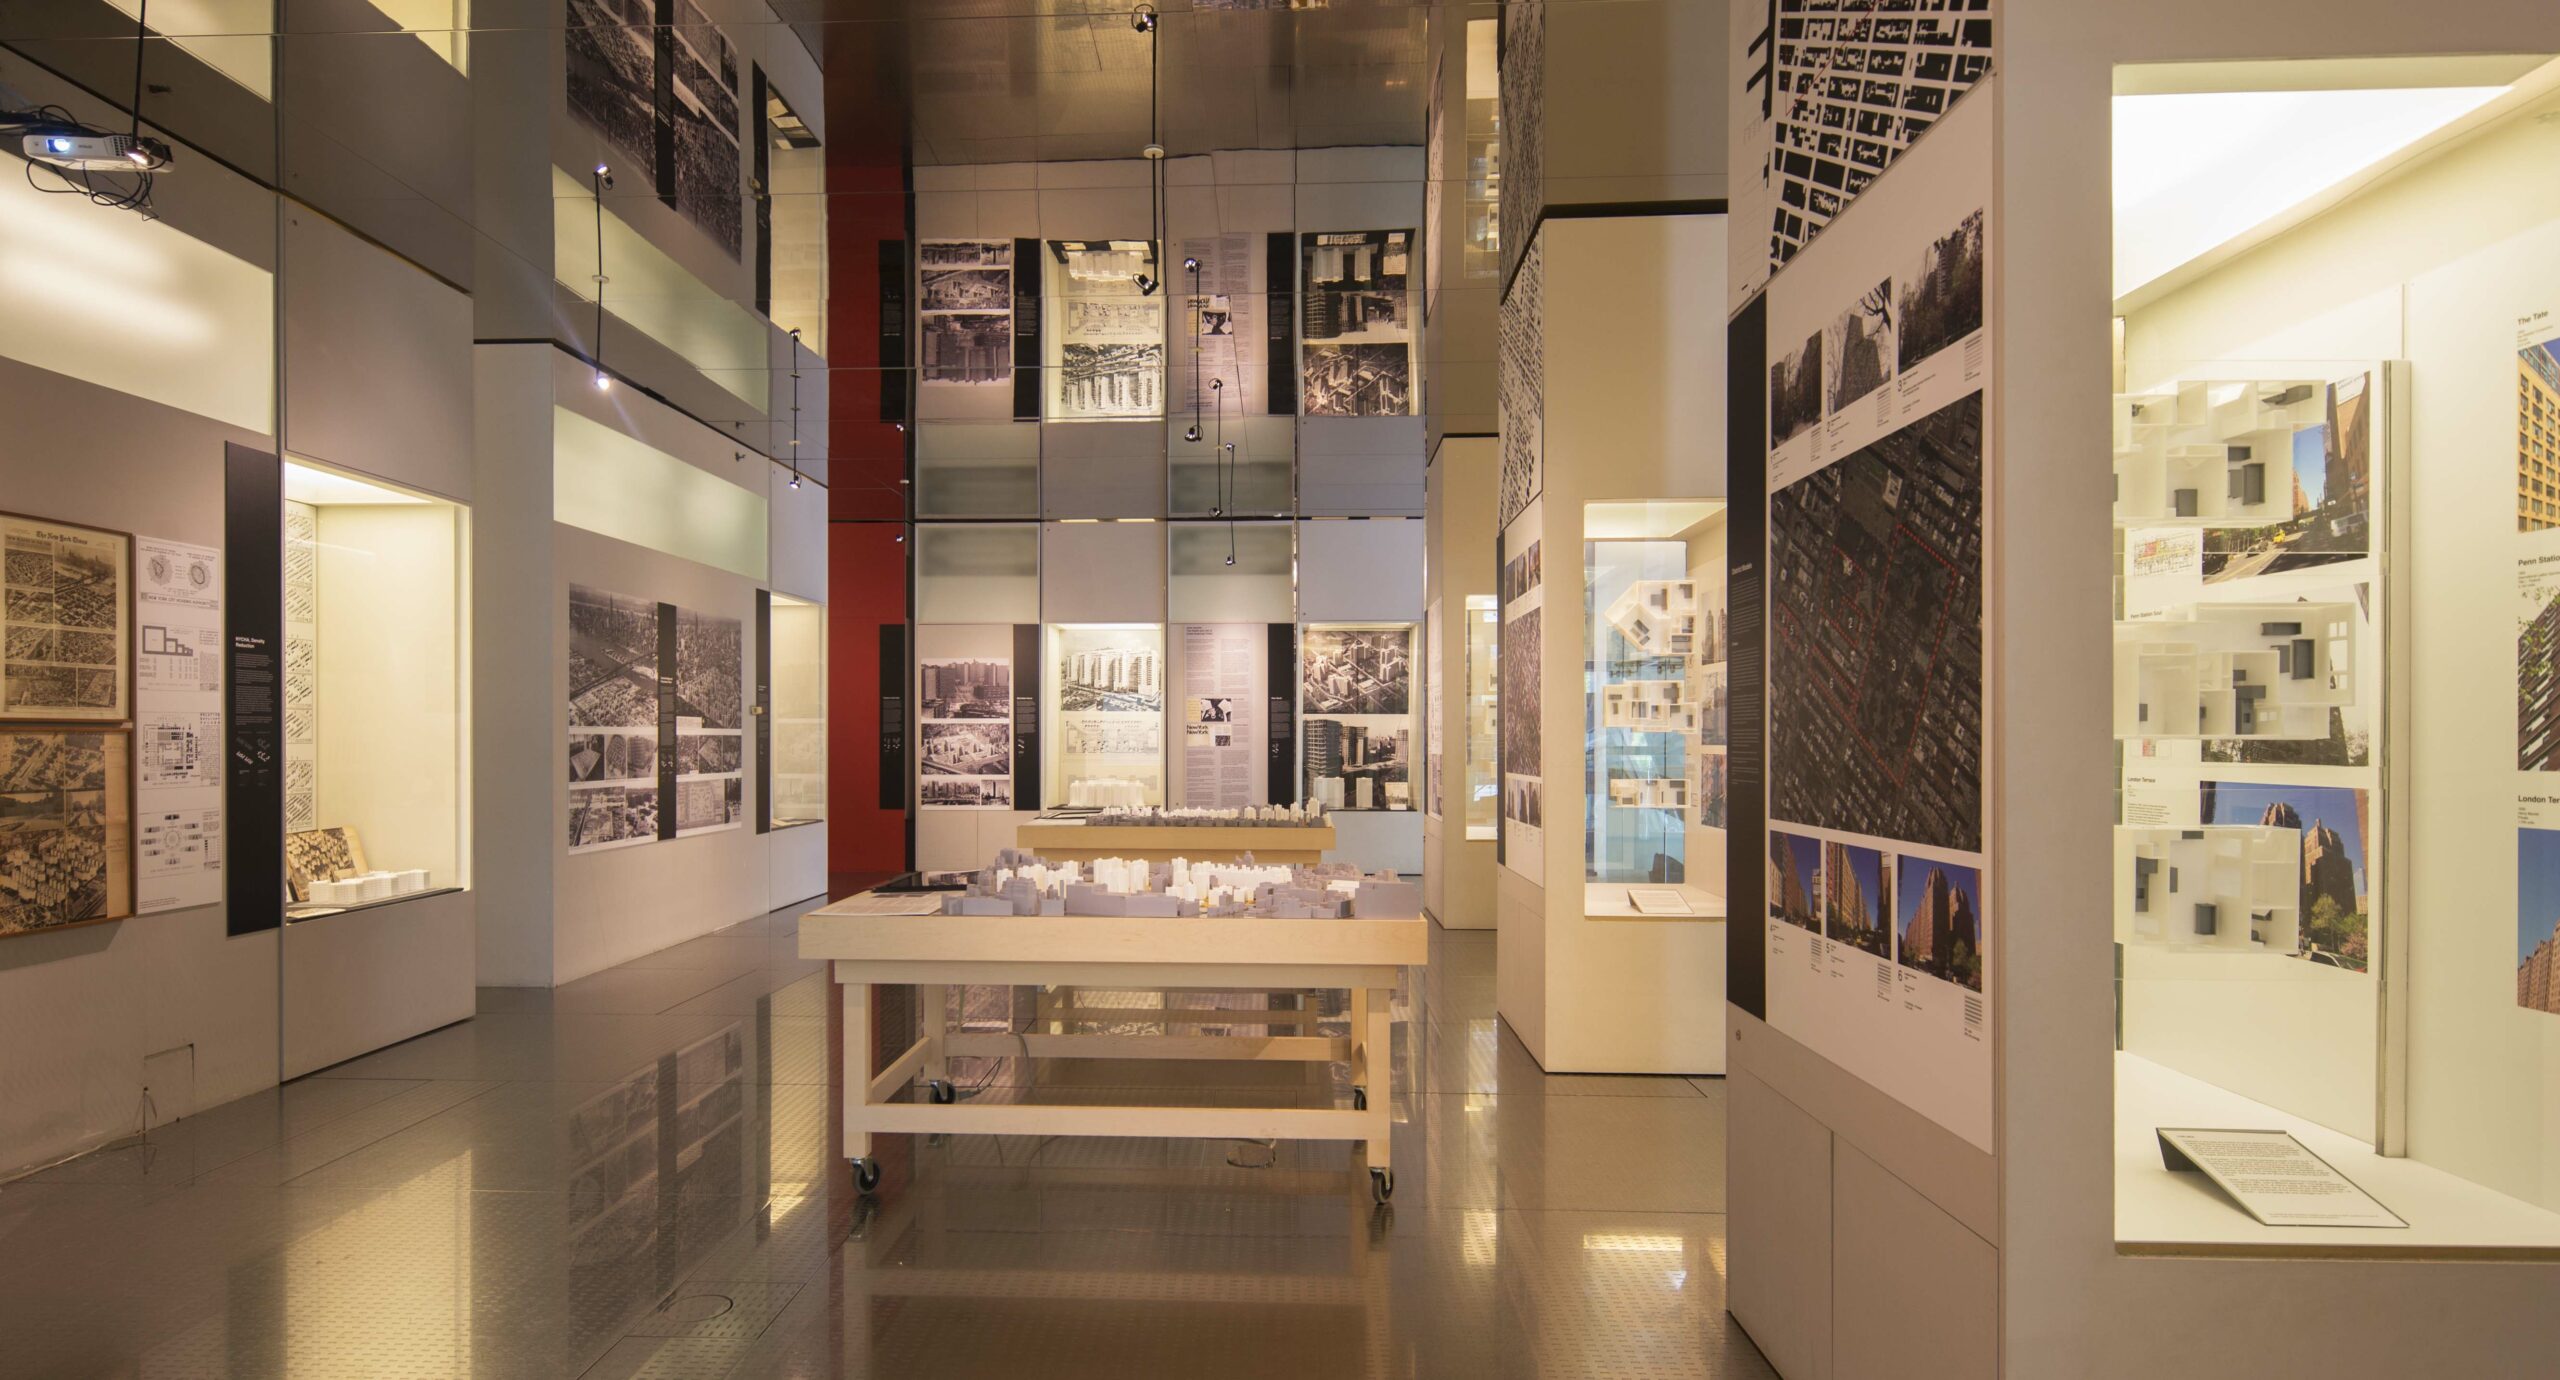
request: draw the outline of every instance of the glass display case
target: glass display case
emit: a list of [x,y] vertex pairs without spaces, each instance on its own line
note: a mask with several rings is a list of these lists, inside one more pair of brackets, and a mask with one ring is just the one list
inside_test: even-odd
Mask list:
[[1414,689],[1414,623],[1308,624],[1302,629],[1300,656],[1300,732],[1304,755],[1304,798],[1338,810],[1410,810],[1418,807],[1414,753],[1419,740]]
[[462,821],[467,742],[462,584],[469,514],[457,504],[295,458],[286,465],[284,713],[287,919],[296,922],[466,885]]
[[1704,808],[1709,753],[1724,744],[1721,572],[1725,552],[1722,502],[1611,502],[1585,504],[1583,553],[1584,877],[1591,913],[1608,913],[1630,904],[1628,886],[1680,889],[1692,908],[1703,909],[1706,894],[1721,891],[1721,874],[1706,857],[1717,850],[1700,831],[1721,825]]
[[1463,808],[1466,837],[1473,840],[1492,840],[1498,833],[1499,798],[1497,657],[1499,640],[1499,617],[1496,595],[1467,595],[1461,621],[1464,712],[1465,796]]
[[777,593],[770,596],[771,718],[769,829],[819,822],[827,816],[827,742],[824,644],[825,606]]

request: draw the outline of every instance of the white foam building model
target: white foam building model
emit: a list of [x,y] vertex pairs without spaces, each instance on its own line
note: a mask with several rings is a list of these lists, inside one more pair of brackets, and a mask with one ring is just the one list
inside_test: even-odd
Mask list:
[[1697,705],[1687,699],[1685,682],[1677,680],[1632,680],[1613,682],[1602,687],[1602,726],[1650,732],[1694,732],[1697,726]]
[[1419,887],[1389,874],[1364,875],[1348,864],[1268,865],[1251,862],[1213,863],[1174,858],[1170,863],[1108,857],[1085,862],[1051,862],[1020,850],[1006,849],[961,891],[944,896],[941,914],[958,916],[1243,917],[1282,919],[1319,918],[1407,918],[1419,915]]
[[1655,657],[1687,657],[1695,646],[1698,622],[1695,583],[1685,580],[1639,580],[1631,583],[1602,614],[1638,652]]
[[1608,792],[1611,805],[1628,808],[1667,809],[1685,809],[1689,802],[1688,781],[1684,778],[1649,778],[1615,777],[1608,781]]
[[1153,791],[1151,783],[1123,778],[1071,778],[1067,787],[1067,805],[1072,808],[1130,808],[1144,806]]
[[2115,830],[2117,935],[2120,940],[2179,949],[2293,955],[2299,952],[2303,838],[2296,829],[2274,826],[2125,827]]
[[2263,381],[2189,382],[2158,391],[2117,396],[2114,401],[2115,519],[2120,525],[2257,527],[2297,517],[2293,475],[2295,434],[2326,422],[2327,388],[2318,381]]
[[352,905],[391,899],[398,896],[422,893],[429,889],[429,873],[425,870],[373,870],[332,880],[314,880],[309,885],[310,901],[317,904]]
[[1324,811],[1320,800],[1300,804],[1217,808],[1137,806],[1104,808],[1091,819],[1091,824],[1104,827],[1142,826],[1147,827],[1306,827],[1323,823]]
[[2156,738],[2318,739],[2329,735],[2331,708],[2355,702],[2356,608],[2347,603],[2197,604],[2172,617],[2115,624],[2113,731],[2119,739]]

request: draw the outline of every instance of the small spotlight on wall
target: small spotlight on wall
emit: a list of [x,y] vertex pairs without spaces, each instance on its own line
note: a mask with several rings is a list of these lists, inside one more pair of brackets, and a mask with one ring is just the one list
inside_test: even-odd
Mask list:
[[1183,263],[1185,271],[1197,273],[1200,268],[1200,260],[1195,256],[1186,256]]
[[594,387],[601,392],[610,390],[611,384],[610,376],[604,371],[600,369],[595,372],[593,379]]
[[1186,427],[1184,435],[1185,442],[1198,443],[1202,438],[1200,428],[1195,424]]
[[801,488],[801,478],[799,474],[794,473],[789,482],[788,487],[794,490]]
[[1142,296],[1152,296],[1156,290],[1158,285],[1156,281],[1149,275],[1142,272],[1133,275],[1133,280]]
[[1153,33],[1157,25],[1157,11],[1154,5],[1141,3],[1133,12],[1133,28],[1140,33]]
[[1232,567],[1236,562],[1236,558],[1231,554],[1224,558],[1225,565]]

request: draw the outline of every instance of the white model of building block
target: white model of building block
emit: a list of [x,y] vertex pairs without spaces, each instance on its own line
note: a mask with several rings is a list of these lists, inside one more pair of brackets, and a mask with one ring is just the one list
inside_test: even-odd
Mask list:
[[1070,778],[1067,788],[1067,805],[1072,808],[1127,808],[1143,805],[1151,792],[1150,783],[1120,778]]
[[2185,382],[2158,392],[2117,396],[2114,401],[2115,520],[2121,525],[2259,527],[2299,516],[2293,474],[2295,433],[2326,421],[2326,386],[2316,381]]
[[2116,738],[2175,738],[2318,739],[2330,733],[2330,708],[2355,702],[2355,606],[2346,603],[2196,604],[2164,619],[2117,623],[2115,631],[2113,715]]
[[2115,831],[2117,936],[2121,941],[2185,949],[2289,955],[2299,952],[2303,841],[2298,830],[2276,826],[2201,826],[2197,827],[2120,827]]
[[1687,699],[1685,682],[1676,680],[1631,680],[1603,685],[1602,726],[1649,732],[1693,733],[1697,726],[1697,704]]
[[1629,808],[1686,809],[1689,800],[1688,783],[1685,778],[1613,778],[1607,783],[1611,805]]
[[1657,657],[1687,657],[1692,653],[1697,631],[1697,606],[1695,584],[1689,580],[1639,580],[1631,584],[1602,614],[1640,654]]

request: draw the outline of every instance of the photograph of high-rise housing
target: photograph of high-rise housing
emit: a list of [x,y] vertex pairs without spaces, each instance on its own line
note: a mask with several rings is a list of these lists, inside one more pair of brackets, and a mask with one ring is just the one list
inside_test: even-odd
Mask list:
[[1898,960],[1902,965],[1978,992],[1983,990],[1984,956],[1988,946],[1981,905],[1979,870],[1905,855],[1899,859],[1897,886],[1901,898],[1895,921]]
[[1884,856],[1877,849],[1838,843],[1824,843],[1823,877],[1826,902],[1825,935],[1880,958],[1893,958],[1891,928],[1893,912],[1892,881]]
[[1000,659],[930,659],[922,661],[919,671],[919,717],[924,720],[1010,720],[1012,706],[1010,662]]
[[1900,321],[1899,364],[1906,371],[1980,330],[1984,319],[1984,214],[1979,209],[1965,218],[1955,229],[1933,241],[1904,275],[1899,288]]
[[[2359,375],[2327,385],[2323,422],[2297,430],[2288,456],[2293,482],[2292,519],[2255,528],[2212,528],[2207,531],[2203,571],[2208,584],[2362,558],[2371,552],[2370,514],[2373,459],[2372,376]],[[2288,390],[2306,390],[2317,385],[2293,384]]]
[[1303,723],[1307,798],[1345,809],[1409,809],[1410,728],[1386,728],[1312,716]]
[[1011,734],[1009,725],[982,723],[927,723],[920,725],[922,767],[927,774],[961,776],[996,776],[1009,774],[1011,763]]
[[1782,356],[1770,365],[1770,444],[1772,448],[1782,446],[1822,418],[1824,397],[1821,374],[1822,334],[1808,335],[1801,349]]
[[1812,838],[1774,830],[1770,832],[1769,874],[1766,887],[1770,917],[1819,935],[1823,930],[1820,908],[1822,843]]
[[1302,645],[1302,712],[1309,715],[1405,715],[1411,711],[1412,631],[1409,626],[1379,629],[1307,628]]
[[2199,822],[2206,825],[2249,825],[2295,829],[2301,836],[2299,957],[2326,966],[2365,971],[2370,959],[2367,876],[2368,798],[2366,791],[2346,786],[2269,784],[2209,780],[2200,787]]
[[2560,526],[2560,352],[2560,336],[2531,344],[2518,352],[2516,501],[2518,532],[2540,531]]
[[1133,637],[1127,641],[1114,640],[1110,634],[1092,634],[1069,630],[1061,634],[1059,672],[1061,682],[1060,709],[1067,712],[1141,713],[1160,714],[1163,708],[1162,655],[1159,647],[1146,645]]
[[1968,852],[1980,851],[1982,718],[1982,394],[1975,392],[1772,495],[1770,511],[1771,593],[1768,742],[1772,816],[1796,823]]
[[1897,353],[1892,283],[1885,279],[1861,294],[1858,301],[1840,313],[1826,330],[1823,352],[1831,362],[1825,412],[1835,412],[1873,393],[1893,380]]
[[2560,580],[2526,580],[2519,589],[2525,608],[2516,642],[2517,769],[2527,771],[2560,771]]
[[2516,1000],[2518,1007],[2560,1015],[2560,829],[2521,828],[2517,830]]

